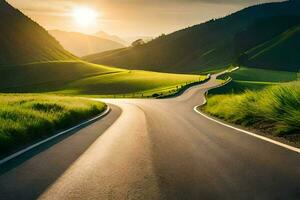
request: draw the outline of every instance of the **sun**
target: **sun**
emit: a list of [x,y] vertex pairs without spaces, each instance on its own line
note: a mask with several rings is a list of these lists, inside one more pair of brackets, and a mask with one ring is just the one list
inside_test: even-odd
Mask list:
[[92,9],[91,9],[87,7],[78,7],[73,9],[72,15],[77,24],[81,26],[88,26],[94,23],[96,23],[97,17],[98,17],[98,13]]

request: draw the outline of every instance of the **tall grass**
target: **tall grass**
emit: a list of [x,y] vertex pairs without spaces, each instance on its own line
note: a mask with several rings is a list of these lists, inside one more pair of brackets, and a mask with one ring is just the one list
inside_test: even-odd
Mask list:
[[56,131],[67,128],[102,112],[105,108],[105,104],[76,98],[39,95],[19,95],[0,95],[0,156],[7,154],[38,140],[54,134]]
[[208,102],[204,109],[207,112],[213,115],[231,122],[263,129],[278,136],[283,136],[294,133],[300,130],[300,82],[292,82],[289,83],[268,87],[260,91],[247,91],[242,94],[237,94],[217,95],[209,97]]

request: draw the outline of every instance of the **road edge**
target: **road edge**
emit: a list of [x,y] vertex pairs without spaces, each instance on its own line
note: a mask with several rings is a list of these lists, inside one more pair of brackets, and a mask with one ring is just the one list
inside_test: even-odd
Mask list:
[[300,148],[294,147],[280,142],[264,136],[248,131],[236,127],[232,125],[227,124],[211,117],[210,117],[202,112],[198,109],[207,103],[206,97],[204,97],[204,102],[202,105],[198,105],[193,108],[194,111],[203,117],[224,126],[235,130],[251,136],[264,141],[271,143],[284,148],[300,154]]
[[68,129],[67,129],[56,134],[41,141],[27,147],[22,150],[19,151],[0,160],[0,166],[13,159],[35,148],[52,140],[57,138],[58,137],[71,132],[75,130],[76,129],[81,128],[88,124],[92,123],[106,116],[111,110],[111,108],[107,105],[105,110],[100,114],[95,117],[85,121]]

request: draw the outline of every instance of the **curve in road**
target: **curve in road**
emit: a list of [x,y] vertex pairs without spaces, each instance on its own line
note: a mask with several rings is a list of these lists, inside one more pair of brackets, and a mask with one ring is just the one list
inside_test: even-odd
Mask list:
[[[122,111],[121,115],[117,119],[92,145],[64,170],[64,173],[55,180],[52,185],[39,190],[39,199],[300,199],[300,157],[297,153],[232,129],[210,120],[194,112],[192,108],[204,102],[204,95],[208,88],[218,85],[216,79],[217,75],[213,75],[210,81],[200,86],[192,87],[179,97],[159,100],[115,100],[105,99],[107,103],[118,106]],[[24,163],[0,177],[0,188],[6,182],[17,183],[18,175],[23,175]],[[37,164],[44,156],[40,155],[41,158],[33,158]],[[34,172],[25,171],[30,175],[35,176]],[[16,193],[22,193],[16,185]],[[114,108],[111,115],[115,114]],[[35,170],[41,170],[37,166]]]

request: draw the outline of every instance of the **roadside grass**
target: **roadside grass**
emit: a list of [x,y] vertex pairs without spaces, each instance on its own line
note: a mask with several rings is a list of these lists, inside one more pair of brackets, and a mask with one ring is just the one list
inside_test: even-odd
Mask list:
[[241,94],[214,95],[209,97],[207,104],[203,109],[206,112],[212,115],[230,122],[246,126],[257,128],[277,136],[285,137],[295,133],[299,138],[300,122],[300,82],[295,82],[287,83],[268,87],[260,91],[247,91]]
[[31,94],[0,94],[0,157],[2,157],[17,150],[56,133],[57,131],[68,128],[84,120],[86,120],[99,114],[106,109],[106,105],[104,103],[91,101],[78,98],[65,97]]

